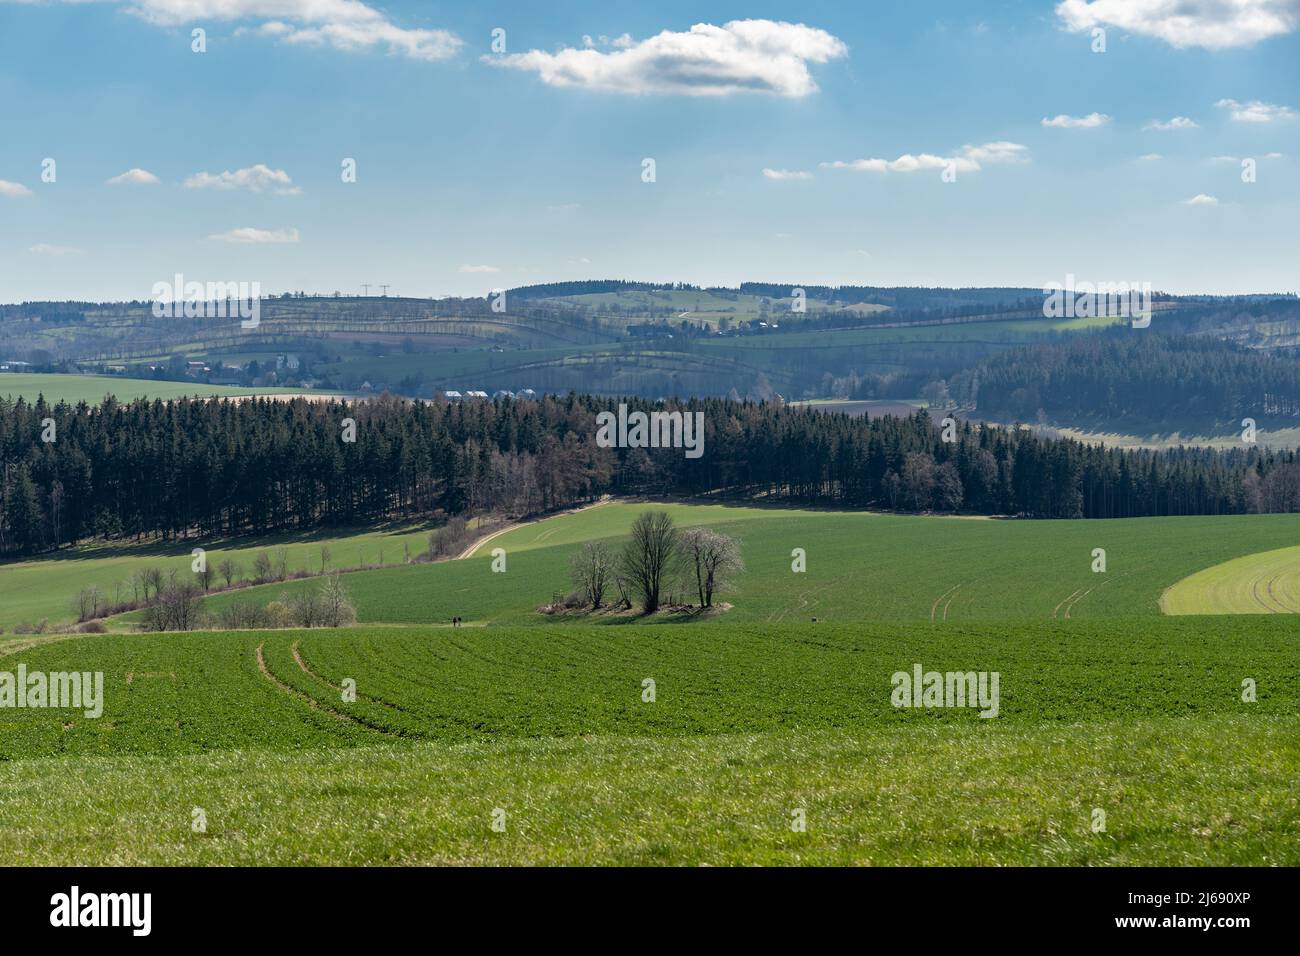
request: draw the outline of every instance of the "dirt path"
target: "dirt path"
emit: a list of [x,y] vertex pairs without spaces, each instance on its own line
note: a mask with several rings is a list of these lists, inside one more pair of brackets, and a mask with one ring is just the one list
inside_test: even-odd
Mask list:
[[501,535],[529,525],[553,518],[574,514],[610,503],[616,500],[611,496],[606,495],[597,501],[573,509],[557,512],[526,521],[510,523],[488,534],[477,539],[457,556],[454,560],[463,560],[470,557],[485,544]]

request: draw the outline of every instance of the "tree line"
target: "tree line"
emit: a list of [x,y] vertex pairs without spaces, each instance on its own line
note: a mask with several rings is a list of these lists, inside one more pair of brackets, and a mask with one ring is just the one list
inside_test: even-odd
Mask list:
[[951,385],[955,398],[977,404],[982,413],[1008,420],[1035,421],[1041,413],[1051,420],[1128,431],[1202,429],[1204,435],[1240,430],[1245,416],[1260,424],[1294,425],[1300,417],[1300,365],[1293,356],[1252,350],[1219,340],[1192,336],[1169,336],[1128,329],[1113,333],[1075,337],[1064,341],[1008,350],[986,359],[969,373],[955,377]]
[[1118,517],[1300,510],[1300,468],[1295,455],[1246,445],[1233,449],[1118,450],[1012,429],[963,423],[944,429],[923,410],[907,418],[861,418],[766,403],[702,399],[681,403],[626,400],[632,410],[673,410],[703,414],[705,443],[702,457],[688,459],[680,448],[607,448],[596,445],[596,413],[616,410],[619,399],[574,395],[488,402],[412,402],[387,396],[364,402],[199,399],[68,405],[0,399],[0,555],[28,555],[95,537],[145,539],[242,535],[420,517],[535,514],[613,494],[740,498],[914,511],[939,510],[1045,518]]

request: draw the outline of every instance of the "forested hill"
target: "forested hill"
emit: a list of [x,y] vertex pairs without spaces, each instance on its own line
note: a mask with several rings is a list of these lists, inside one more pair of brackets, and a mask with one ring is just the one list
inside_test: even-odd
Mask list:
[[1173,432],[1213,435],[1239,430],[1244,418],[1252,418],[1262,427],[1293,427],[1300,423],[1300,363],[1290,351],[1260,352],[1206,337],[1139,334],[1123,330],[1114,334],[1085,336],[1002,352],[984,360],[958,388],[972,390],[981,415],[1008,421],[1035,421],[1041,413],[1051,422],[1135,433]]
[[[708,400],[667,407],[703,415],[705,443],[700,458],[688,458],[682,449],[602,448],[597,445],[596,413],[617,407],[617,400],[573,396],[529,401],[414,403],[387,397],[365,403],[192,400],[50,407],[0,399],[0,553],[30,554],[93,536],[177,537],[194,533],[232,535],[424,515],[500,512],[519,516],[585,501],[603,493],[731,497],[846,506],[1069,518],[1300,510],[1300,466],[1294,453],[1278,454],[1252,447],[1235,450],[1118,451],[996,427],[962,425],[947,442],[928,414],[868,420],[781,406]],[[355,422],[354,441],[347,441],[346,418]],[[632,409],[666,408],[633,400]]]

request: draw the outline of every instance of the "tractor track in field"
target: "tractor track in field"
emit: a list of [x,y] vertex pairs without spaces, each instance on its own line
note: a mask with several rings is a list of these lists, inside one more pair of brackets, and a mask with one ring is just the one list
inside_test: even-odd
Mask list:
[[797,597],[798,607],[785,607],[770,613],[767,619],[769,623],[782,623],[786,615],[792,611],[805,611],[821,603],[820,598],[809,600],[812,595],[829,588],[832,584],[822,584],[799,593]]
[[[300,641],[295,640],[291,646],[291,652],[295,662],[303,673],[320,684],[342,694],[343,688],[339,685],[333,684],[329,679],[311,669],[310,665],[305,661],[300,652]],[[357,698],[364,698],[367,702],[390,709],[399,713],[410,714],[414,712],[391,702],[357,691]]]
[[[937,621],[946,621],[948,618],[948,613],[955,595],[964,585],[964,583],[960,583],[949,588],[937,597],[932,604],[930,615],[930,621],[933,623]],[[941,619],[939,616],[939,605],[946,597],[947,599],[943,606]]]
[[[371,731],[395,738],[401,738],[407,736],[329,707],[310,695],[284,682],[273,673],[266,664],[264,652],[265,640],[257,646],[255,654],[257,665],[261,673],[275,686],[290,697],[301,701],[319,712],[332,717],[340,721],[352,723]],[[310,673],[295,653],[305,672]]]

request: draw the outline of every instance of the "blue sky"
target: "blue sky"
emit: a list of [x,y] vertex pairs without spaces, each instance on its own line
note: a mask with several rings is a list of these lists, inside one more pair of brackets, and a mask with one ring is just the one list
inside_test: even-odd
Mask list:
[[[153,284],[177,273],[202,281],[259,281],[264,291],[360,292],[361,282],[390,283],[393,295],[480,295],[495,287],[595,276],[729,285],[744,280],[837,284],[1038,286],[1066,280],[1147,282],[1171,292],[1299,291],[1300,0],[1176,0],[1182,19],[1165,18],[1161,0],[844,3],[362,3],[357,0],[0,0],[0,300],[148,298]],[[207,53],[191,52],[192,28],[207,30]],[[357,182],[341,182],[340,162],[356,159]],[[1242,182],[1242,158],[1256,160],[1256,182]],[[1093,27],[1105,29],[1106,53],[1093,53]],[[505,54],[491,51],[493,29],[505,29]],[[655,159],[656,182],[641,181],[644,158]],[[56,182],[42,182],[44,159],[56,160]]]

